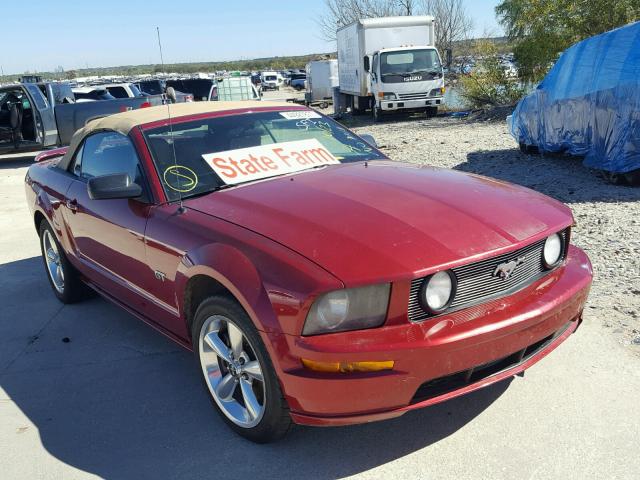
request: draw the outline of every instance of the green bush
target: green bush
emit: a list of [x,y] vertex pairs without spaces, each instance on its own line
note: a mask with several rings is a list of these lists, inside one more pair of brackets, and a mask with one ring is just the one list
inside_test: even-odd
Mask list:
[[460,84],[460,94],[466,103],[473,108],[481,108],[515,104],[526,92],[519,80],[508,77],[496,54],[495,46],[488,42],[479,42],[478,49],[481,59],[476,65],[475,69],[468,75],[461,77]]

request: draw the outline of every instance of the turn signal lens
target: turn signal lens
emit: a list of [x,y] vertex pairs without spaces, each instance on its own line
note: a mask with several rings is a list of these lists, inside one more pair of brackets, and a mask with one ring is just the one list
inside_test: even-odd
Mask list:
[[374,361],[352,362],[320,362],[306,359],[302,359],[302,362],[305,368],[313,371],[329,373],[341,373],[364,372],[373,372],[393,369],[394,365],[394,361]]

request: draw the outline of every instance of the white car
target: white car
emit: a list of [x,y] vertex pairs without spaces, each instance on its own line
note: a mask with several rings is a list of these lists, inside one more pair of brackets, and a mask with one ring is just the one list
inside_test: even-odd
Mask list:
[[284,82],[284,78],[278,73],[274,71],[267,71],[262,73],[262,90],[279,90],[281,86],[282,86]]

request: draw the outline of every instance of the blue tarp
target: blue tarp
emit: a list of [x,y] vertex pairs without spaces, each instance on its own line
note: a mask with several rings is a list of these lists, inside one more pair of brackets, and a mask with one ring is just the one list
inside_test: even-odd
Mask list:
[[586,166],[617,173],[624,173],[640,168],[640,21],[582,41],[565,51],[535,91],[521,100],[512,114],[510,129],[513,136],[519,143],[538,147],[543,152],[566,152],[573,155],[585,156],[584,162]]

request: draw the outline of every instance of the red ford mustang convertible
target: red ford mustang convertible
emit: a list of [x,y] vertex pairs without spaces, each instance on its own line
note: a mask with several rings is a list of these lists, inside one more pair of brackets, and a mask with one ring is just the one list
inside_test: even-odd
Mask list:
[[342,425],[391,418],[483,387],[523,371],[553,350],[578,328],[593,275],[586,253],[570,244],[572,214],[565,205],[530,190],[476,175],[391,161],[375,148],[373,138],[360,137],[329,118],[299,106],[266,102],[218,103],[203,102],[144,109],[95,120],[77,133],[68,149],[45,152],[29,170],[26,179],[27,198],[41,242],[44,265],[54,293],[64,304],[80,300],[90,287],[195,353],[207,390],[225,421],[238,433],[258,443],[282,437],[292,422],[308,425]]

